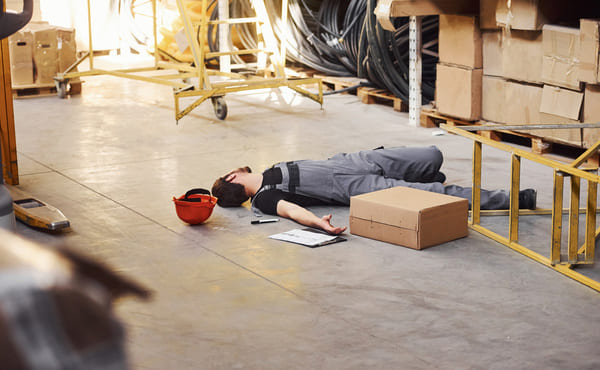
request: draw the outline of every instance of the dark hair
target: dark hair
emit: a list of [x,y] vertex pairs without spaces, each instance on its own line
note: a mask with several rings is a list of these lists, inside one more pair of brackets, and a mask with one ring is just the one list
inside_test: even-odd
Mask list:
[[247,200],[250,198],[246,194],[244,186],[240,184],[225,181],[226,177],[221,177],[215,181],[212,187],[212,195],[218,198],[217,204],[222,207],[238,207]]

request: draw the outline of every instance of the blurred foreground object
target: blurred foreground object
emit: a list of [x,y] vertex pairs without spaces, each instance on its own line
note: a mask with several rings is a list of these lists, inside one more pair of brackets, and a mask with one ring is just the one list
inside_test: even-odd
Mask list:
[[145,299],[150,298],[150,291],[138,284],[114,273],[107,267],[66,247],[46,247],[20,237],[8,231],[0,230],[0,362],[2,368],[13,369],[127,369],[127,364],[124,343],[125,331],[113,312],[113,303],[117,298],[128,295]]

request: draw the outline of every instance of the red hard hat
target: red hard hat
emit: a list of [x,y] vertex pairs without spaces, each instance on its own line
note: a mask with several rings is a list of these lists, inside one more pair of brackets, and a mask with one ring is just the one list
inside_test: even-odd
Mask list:
[[178,217],[185,222],[191,224],[200,224],[207,220],[211,215],[214,207],[217,201],[216,197],[211,196],[209,191],[205,189],[191,189],[184,195],[178,198],[173,197],[173,199]]

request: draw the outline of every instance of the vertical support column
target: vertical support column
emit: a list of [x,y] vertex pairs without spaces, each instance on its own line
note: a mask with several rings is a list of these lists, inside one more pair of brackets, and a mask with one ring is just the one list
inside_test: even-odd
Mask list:
[[512,242],[518,242],[519,215],[519,202],[520,180],[520,171],[521,157],[515,154],[512,154],[511,159],[511,177],[510,196],[509,219],[509,240]]
[[560,262],[561,239],[562,233],[562,213],[564,180],[564,176],[560,171],[555,171],[554,176],[554,188],[552,212],[551,250],[550,261],[553,265]]
[[282,0],[282,5],[281,23],[283,28],[282,33],[279,37],[281,45],[280,46],[280,65],[284,72],[285,77],[285,71],[287,54],[287,33],[288,11],[288,0]]
[[597,196],[597,183],[589,181],[588,184],[588,192],[586,214],[585,246],[585,261],[590,263],[594,263],[595,249],[595,236],[596,218]]
[[420,122],[420,111],[422,102],[421,85],[422,73],[421,44],[421,25],[422,17],[418,16],[410,16],[409,19],[409,124],[413,126],[418,126]]
[[473,141],[473,175],[472,188],[471,211],[471,224],[476,225],[480,224],[480,209],[481,187],[481,176],[482,154],[482,143],[477,141]]
[[89,66],[90,70],[94,70],[93,56],[94,56],[92,40],[92,24],[91,11],[91,7],[90,0],[87,0],[88,24],[88,31],[89,53]]
[[158,0],[152,0],[152,4],[153,24],[153,29],[154,51],[154,55],[155,65],[153,66],[157,67],[159,62],[158,43],[157,36],[158,38],[157,31],[157,14],[156,1]]
[[0,168],[0,176],[2,176],[7,184],[12,185],[18,185],[19,181],[18,172],[16,143],[14,121],[14,114],[10,70],[9,47],[8,39],[6,38],[0,41],[0,143],[1,154],[2,162]]
[[568,262],[572,264],[577,263],[578,246],[579,216],[580,192],[580,185],[581,179],[576,176],[570,176],[571,185],[570,206],[569,210],[568,251]]
[[[230,41],[230,25],[226,23],[222,23],[218,25],[219,35],[219,52],[226,52],[230,51],[229,47]],[[229,19],[229,0],[218,0],[218,19],[222,21]],[[231,55],[220,55],[219,59],[220,72],[231,72]]]

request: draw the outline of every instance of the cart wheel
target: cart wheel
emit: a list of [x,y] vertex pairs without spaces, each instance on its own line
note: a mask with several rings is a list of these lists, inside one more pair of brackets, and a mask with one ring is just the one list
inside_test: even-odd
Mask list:
[[226,118],[228,112],[226,103],[223,97],[217,97],[215,98],[211,98],[212,100],[214,110],[215,114],[218,119],[223,120]]
[[58,81],[56,82],[57,88],[57,93],[59,98],[63,99],[66,97],[67,87],[67,82],[65,81]]

